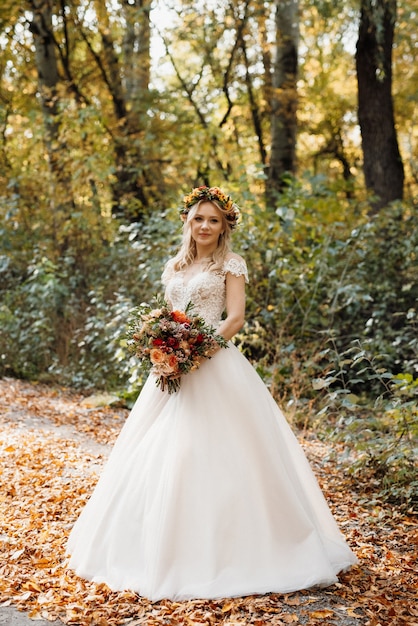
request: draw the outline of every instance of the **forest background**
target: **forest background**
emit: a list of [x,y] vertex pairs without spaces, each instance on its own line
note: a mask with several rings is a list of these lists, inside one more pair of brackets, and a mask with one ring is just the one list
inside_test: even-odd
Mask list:
[[133,307],[161,292],[160,270],[179,245],[181,231],[178,210],[183,195],[200,184],[221,186],[241,206],[243,219],[234,236],[234,250],[244,256],[250,268],[246,324],[236,341],[257,369],[293,424],[343,443],[343,459],[355,476],[373,481],[381,496],[409,510],[415,501],[418,483],[416,469],[418,339],[417,328],[418,185],[417,66],[417,13],[411,0],[356,0],[329,2],[321,0],[207,0],[29,0],[19,3],[3,0],[0,9],[0,375],[118,393],[129,406],[144,382],[136,360],[129,354],[123,337]]

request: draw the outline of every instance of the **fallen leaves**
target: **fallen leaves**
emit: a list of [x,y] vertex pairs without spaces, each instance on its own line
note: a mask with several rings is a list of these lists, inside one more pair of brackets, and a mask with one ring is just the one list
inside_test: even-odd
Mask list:
[[323,620],[324,618],[331,617],[334,615],[334,611],[333,611],[326,609],[325,610],[311,611],[309,614],[310,619],[318,620]]
[[340,576],[340,582],[326,589],[312,589],[284,595],[272,594],[214,601],[162,602],[153,603],[130,592],[113,593],[104,585],[98,585],[79,579],[66,567],[65,546],[69,531],[92,490],[110,447],[116,438],[127,412],[115,406],[108,408],[84,400],[83,396],[72,391],[5,379],[0,381],[0,602],[4,606],[13,605],[28,612],[33,620],[60,621],[65,624],[86,626],[141,625],[222,626],[280,626],[306,624],[326,626],[412,626],[418,623],[416,606],[418,525],[412,517],[406,517],[376,501],[370,502],[361,494],[354,492],[350,483],[331,462],[322,463],[327,456],[327,444],[313,439],[303,441],[303,445],[339,524],[361,563]]

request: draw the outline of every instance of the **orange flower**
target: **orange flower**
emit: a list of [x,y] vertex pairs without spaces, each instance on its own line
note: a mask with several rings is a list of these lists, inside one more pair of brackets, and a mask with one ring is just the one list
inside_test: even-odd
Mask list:
[[190,320],[185,313],[176,310],[171,312],[171,316],[174,321],[181,324],[187,323],[190,324]]
[[159,364],[165,361],[165,355],[160,349],[156,348],[155,348],[150,351],[150,359],[153,364]]
[[158,362],[154,363],[154,372],[161,376],[168,377],[178,374],[178,362],[176,357],[173,353],[169,355],[165,354],[162,360]]
[[174,354],[170,354],[169,356],[168,354],[167,364],[172,370],[177,369],[177,367],[178,363],[177,358]]

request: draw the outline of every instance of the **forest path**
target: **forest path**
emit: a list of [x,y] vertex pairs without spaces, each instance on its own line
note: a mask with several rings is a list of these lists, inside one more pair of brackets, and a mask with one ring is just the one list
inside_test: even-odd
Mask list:
[[127,409],[99,405],[104,399],[97,396],[86,398],[70,389],[29,383],[12,379],[0,379],[0,625],[26,626],[34,620],[39,624],[70,624],[84,626],[108,626],[119,624],[155,626],[163,624],[191,626],[286,625],[357,626],[418,626],[416,565],[418,525],[412,517],[404,516],[370,496],[366,497],[354,490],[347,476],[330,460],[331,444],[320,442],[310,434],[299,438],[340,527],[359,559],[359,565],[341,575],[338,583],[326,589],[312,589],[284,595],[277,594],[211,601],[151,602],[132,593],[114,593],[106,587],[81,580],[65,568],[65,546],[69,531],[92,490],[109,452],[128,414]]

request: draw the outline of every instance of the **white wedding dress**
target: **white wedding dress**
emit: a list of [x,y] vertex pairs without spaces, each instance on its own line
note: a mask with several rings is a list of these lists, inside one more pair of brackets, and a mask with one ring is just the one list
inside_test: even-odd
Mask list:
[[[131,590],[152,600],[230,597],[271,592],[288,592],[336,582],[338,573],[357,561],[340,532],[301,448],[281,412],[257,373],[237,348],[231,343],[195,371],[182,378],[180,391],[170,394],[156,386],[154,377],[150,375],[120,434],[94,492],[73,528],[68,543],[69,567],[88,580],[107,583],[112,590]],[[195,304],[194,311],[214,326],[218,325],[225,305],[225,274],[246,275],[245,263],[235,258],[226,262],[222,272],[202,272],[185,283],[182,273],[174,273],[168,266],[163,276],[167,296],[175,309],[183,310],[190,300]]]

